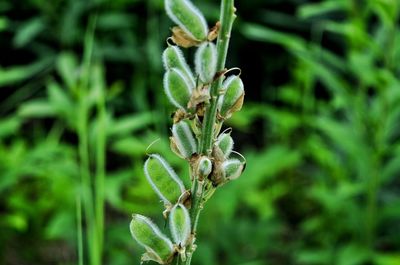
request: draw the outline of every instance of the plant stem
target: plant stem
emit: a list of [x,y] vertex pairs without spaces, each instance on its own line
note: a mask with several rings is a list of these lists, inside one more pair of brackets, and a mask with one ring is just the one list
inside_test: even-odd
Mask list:
[[[203,122],[202,132],[199,149],[199,153],[203,155],[211,156],[212,147],[215,136],[215,129],[217,110],[217,104],[219,96],[219,89],[222,84],[223,79],[220,75],[211,85],[210,95],[211,97],[210,102],[206,107],[206,111]],[[232,27],[235,17],[234,0],[221,0],[221,8],[220,19],[221,27],[218,35],[217,46],[217,72],[222,72],[225,68],[226,59]],[[186,265],[190,265],[195,246],[194,244],[198,221],[203,204],[204,186],[200,184],[195,175],[192,188],[192,205],[190,213],[192,228],[193,242],[187,247],[187,258],[184,264]]]
[[90,165],[89,144],[89,135],[88,131],[90,122],[89,118],[90,106],[88,100],[88,96],[90,93],[90,82],[91,66],[93,51],[94,35],[97,18],[97,14],[89,18],[89,23],[84,42],[83,69],[81,78],[79,99],[78,118],[77,116],[78,124],[79,154],[80,164],[81,182],[82,188],[81,190],[86,224],[87,244],[89,263],[92,265],[101,265],[101,260],[102,252],[101,248],[100,235],[104,231],[100,231],[98,226],[99,222],[97,216],[95,206],[95,194],[93,190],[93,182]]
[[[217,72],[220,72],[224,70],[231,32],[232,27],[235,17],[236,19],[234,4],[234,0],[222,0],[221,4],[221,8],[220,19],[221,27],[218,35],[217,46]],[[214,133],[214,127],[216,119],[217,109],[217,104],[219,96],[219,90],[222,84],[223,79],[222,76],[216,80],[212,83],[210,93],[211,98],[210,100],[210,104],[207,106],[203,125],[200,146],[200,153],[205,155],[209,155],[212,150],[212,144],[215,136]]]
[[79,148],[80,168],[81,180],[82,190],[81,188],[86,224],[86,230],[88,238],[88,246],[90,261],[91,265],[97,265],[98,263],[96,257],[96,243],[97,245],[96,226],[94,208],[92,185],[90,170],[89,160],[88,135],[88,109],[86,97],[87,94],[84,87],[81,92],[78,116],[78,128]]
[[104,236],[104,190],[105,174],[106,144],[106,116],[105,95],[104,88],[103,84],[98,84],[99,88],[100,95],[97,104],[97,136],[96,159],[96,177],[95,182],[96,194],[95,203],[96,201],[95,210],[97,227],[98,241],[98,249],[101,261],[101,253],[103,252]]
[[77,213],[76,211],[77,225],[77,237],[78,257],[78,263],[79,265],[83,265],[83,250],[84,252],[83,245],[83,231],[82,226],[83,228],[82,219],[82,208],[81,195],[79,192],[76,197],[76,207]]

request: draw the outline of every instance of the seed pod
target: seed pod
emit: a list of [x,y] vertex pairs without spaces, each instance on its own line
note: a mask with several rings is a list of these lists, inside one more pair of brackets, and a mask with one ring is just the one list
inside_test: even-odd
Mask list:
[[165,0],[165,7],[167,15],[183,30],[191,37],[195,40],[202,41],[206,39],[209,31],[207,23],[202,13],[195,7],[191,1],[187,0]]
[[240,110],[243,104],[244,94],[244,88],[242,80],[237,76],[231,76],[224,81],[223,86],[224,95],[220,97],[218,104],[219,108],[219,114],[224,118],[228,118],[235,112]]
[[130,231],[133,238],[142,246],[146,249],[147,253],[142,256],[142,261],[151,260],[158,262],[160,264],[166,264],[172,257],[174,253],[174,248],[172,243],[159,229],[150,219],[144,216],[137,214],[133,214],[131,223],[130,224]]
[[167,162],[160,156],[156,154],[150,154],[144,165],[144,169],[145,175],[148,181],[151,185],[153,189],[162,200],[166,206],[170,206],[178,200],[181,194],[185,192],[185,188],[182,182]]
[[225,158],[228,158],[232,151],[233,150],[234,142],[231,136],[230,137],[230,133],[223,133],[219,135],[216,141],[216,144],[220,149],[224,155]]
[[165,70],[169,70],[173,68],[179,69],[184,75],[190,85],[191,88],[194,88],[196,86],[192,71],[191,71],[189,66],[186,61],[181,50],[178,46],[168,46],[164,51],[162,57],[165,69]]
[[177,154],[183,158],[187,159],[191,157],[197,150],[197,141],[188,123],[184,120],[182,120],[172,126],[172,130],[173,140],[176,145],[178,153]]
[[212,164],[211,160],[207,157],[206,156],[202,156],[199,160],[198,164],[197,173],[199,177],[200,181],[201,180],[205,178],[211,173],[212,169]]
[[169,222],[171,234],[175,244],[179,245],[182,247],[186,246],[187,243],[190,236],[191,228],[190,218],[189,213],[185,206],[181,204],[176,204],[171,210],[169,217]]
[[224,175],[227,180],[231,180],[236,179],[240,176],[243,170],[244,166],[244,165],[240,160],[236,159],[230,159],[223,162],[222,167],[224,174]]
[[172,68],[165,73],[164,78],[164,89],[167,96],[171,103],[178,108],[187,109],[187,105],[190,100],[193,87],[192,86],[191,82],[187,80],[187,79],[182,71],[176,68]]
[[207,42],[200,45],[196,52],[195,57],[195,69],[197,74],[198,74],[201,81],[206,84],[212,82],[216,73],[217,55],[216,47],[214,43],[210,42]]

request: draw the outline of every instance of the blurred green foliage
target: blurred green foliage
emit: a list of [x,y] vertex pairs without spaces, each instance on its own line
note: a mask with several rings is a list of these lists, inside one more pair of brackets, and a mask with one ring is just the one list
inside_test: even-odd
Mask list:
[[[238,149],[247,157],[248,164],[244,175],[215,194],[201,217],[198,247],[193,264],[229,264],[248,265],[277,264],[400,265],[400,51],[399,2],[395,0],[270,0],[237,1],[238,17],[233,32],[228,65],[240,65],[247,93],[244,109],[233,117],[228,126],[232,126]],[[171,24],[164,13],[162,0],[87,0],[26,0],[22,5],[10,0],[0,1],[0,87],[1,91],[0,106],[0,264],[78,264],[77,203],[81,187],[80,126],[82,120],[81,103],[85,104],[90,173],[97,177],[100,134],[105,136],[105,235],[103,256],[104,264],[138,264],[142,250],[130,238],[128,225],[132,211],[150,215],[162,226],[163,220],[158,214],[163,205],[155,206],[157,199],[143,175],[142,165],[149,144],[158,139],[149,150],[165,155],[186,182],[188,174],[184,164],[169,151],[168,138],[171,110],[162,91],[161,55]],[[196,1],[210,22],[217,20],[219,1]],[[96,16],[92,55],[85,58],[88,23]],[[104,103],[105,116],[101,115],[100,102]]]

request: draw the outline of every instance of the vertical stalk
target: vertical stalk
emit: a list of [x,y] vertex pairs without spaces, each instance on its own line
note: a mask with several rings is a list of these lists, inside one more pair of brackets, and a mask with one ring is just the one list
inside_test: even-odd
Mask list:
[[82,201],[81,195],[79,192],[76,197],[76,205],[77,231],[77,241],[78,259],[78,263],[79,265],[83,265],[83,250],[84,252],[83,245],[83,231],[82,226],[83,228],[82,219],[82,205],[81,207]]
[[[210,97],[211,95],[210,103],[206,106],[206,110],[203,122],[202,132],[200,141],[199,152],[201,154],[209,156],[212,150],[212,146],[215,136],[215,129],[217,110],[217,104],[219,96],[219,89],[222,85],[223,77],[221,76],[211,84]],[[234,0],[222,0],[221,3],[220,19],[221,27],[218,35],[217,44],[217,72],[222,72],[225,68],[226,59],[232,27],[236,14],[235,16]],[[190,218],[191,218],[193,242],[187,247],[187,258],[184,264],[186,265],[190,265],[195,246],[194,244],[198,221],[203,204],[203,195],[204,188],[198,181],[195,176],[192,191],[192,205],[190,213]]]
[[99,223],[96,212],[95,205],[95,194],[93,190],[93,182],[90,165],[89,144],[89,137],[88,133],[89,121],[89,115],[90,107],[87,98],[90,92],[89,89],[90,85],[91,63],[93,51],[94,35],[97,17],[97,15],[90,18],[88,28],[85,36],[83,62],[83,71],[80,86],[79,102],[77,122],[79,145],[80,170],[82,190],[81,190],[86,224],[87,244],[90,265],[101,265],[101,254],[102,254],[99,235],[103,232],[99,230]]
[[87,240],[90,260],[90,264],[95,265],[99,264],[96,258],[96,254],[97,250],[96,245],[97,244],[96,227],[93,195],[89,161],[88,132],[88,110],[87,101],[85,96],[87,95],[86,91],[81,91],[79,106],[78,119],[78,128],[79,148],[80,168],[81,180],[82,190],[81,188],[86,224],[86,231],[88,238]]
[[[221,27],[218,35],[217,46],[217,72],[221,72],[225,69],[225,65],[226,59],[233,22],[236,17],[235,13],[234,0],[222,0],[221,4],[221,8],[220,19]],[[214,133],[214,127],[216,119],[217,109],[217,104],[219,96],[219,90],[222,84],[223,79],[222,76],[216,80],[212,83],[211,87],[210,96],[211,96],[210,103],[206,109],[202,131],[200,146],[200,150],[199,150],[201,154],[209,155],[211,152],[212,144],[215,136]]]
[[98,255],[100,255],[100,261],[103,248],[104,239],[104,192],[105,170],[105,165],[106,153],[105,149],[106,139],[106,115],[105,100],[104,89],[103,84],[99,85],[100,93],[99,99],[97,105],[97,122],[98,122],[96,154],[96,177],[95,181],[96,195],[95,205],[96,217],[98,240]]

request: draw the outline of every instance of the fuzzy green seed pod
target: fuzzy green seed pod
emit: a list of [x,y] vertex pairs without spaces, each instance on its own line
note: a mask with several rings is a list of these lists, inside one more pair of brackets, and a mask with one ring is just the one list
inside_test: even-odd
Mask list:
[[164,264],[168,263],[171,259],[174,253],[174,248],[172,243],[159,229],[150,219],[144,216],[137,214],[133,214],[131,223],[130,224],[130,231],[132,236],[139,244],[145,248],[147,252],[142,257],[142,261],[146,261],[151,260],[158,262],[160,264]]
[[240,110],[243,104],[244,94],[244,86],[242,80],[237,76],[231,76],[226,79],[223,83],[222,91],[224,91],[224,95],[219,98],[218,106],[219,108],[219,114],[224,118],[228,118],[235,112]]
[[224,173],[224,177],[228,180],[233,180],[239,178],[243,170],[244,166],[244,165],[240,160],[236,159],[230,159],[223,162],[222,167]]
[[167,96],[171,103],[178,108],[187,109],[187,105],[190,100],[193,87],[190,81],[185,78],[185,74],[180,70],[176,68],[172,68],[165,73],[164,78],[164,89]]
[[188,35],[194,39],[200,41],[206,40],[209,31],[207,23],[202,13],[195,7],[191,1],[187,0],[165,0],[165,7],[167,15]]
[[192,71],[191,71],[189,66],[187,63],[181,50],[178,46],[168,46],[164,51],[162,57],[165,69],[165,70],[169,70],[173,68],[179,69],[184,75],[191,87],[193,88],[196,86]]
[[199,177],[199,179],[203,179],[205,178],[211,173],[212,169],[212,164],[211,160],[207,157],[205,156],[203,156],[199,159],[197,173]]
[[185,192],[185,188],[182,182],[167,162],[160,156],[156,154],[150,154],[144,165],[144,172],[146,177],[148,181],[151,185],[153,189],[162,200],[166,206],[170,206],[176,202],[177,202],[181,194]]
[[186,120],[182,120],[172,126],[172,132],[174,144],[176,145],[177,150],[177,154],[183,158],[187,159],[191,157],[197,150],[197,141],[189,125]]
[[218,137],[216,141],[216,144],[220,149],[224,155],[225,158],[228,158],[231,153],[233,149],[234,143],[233,139],[230,134],[231,133],[221,133]]
[[206,42],[201,44],[197,50],[195,56],[195,69],[197,74],[198,74],[201,81],[206,84],[212,82],[216,73],[217,55],[216,47],[214,43],[210,42]]
[[170,213],[169,216],[169,222],[171,234],[175,244],[179,245],[183,247],[187,245],[191,230],[191,225],[189,213],[185,206],[182,204],[177,204],[172,208]]

